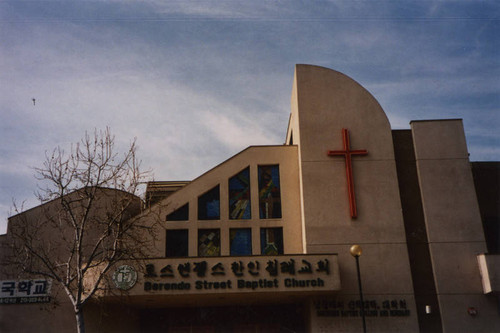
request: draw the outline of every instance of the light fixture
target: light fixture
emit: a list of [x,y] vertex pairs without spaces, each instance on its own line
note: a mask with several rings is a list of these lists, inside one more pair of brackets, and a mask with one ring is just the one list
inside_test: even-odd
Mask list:
[[361,256],[362,252],[362,248],[358,245],[354,245],[350,247],[350,252],[353,257],[357,257]]
[[362,287],[360,269],[359,262],[359,258],[362,254],[362,250],[360,246],[358,245],[352,245],[350,249],[350,251],[351,255],[355,258],[356,262],[358,280],[358,284],[360,297],[360,305],[361,311],[360,309],[362,319],[363,327],[363,332],[366,333],[366,326],[365,315],[364,304]]

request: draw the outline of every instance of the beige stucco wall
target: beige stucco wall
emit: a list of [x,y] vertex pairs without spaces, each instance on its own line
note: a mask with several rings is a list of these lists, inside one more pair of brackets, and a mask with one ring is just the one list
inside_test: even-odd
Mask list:
[[54,301],[50,303],[32,304],[22,304],[0,305],[0,332],[20,332],[38,332],[42,333],[63,332],[76,332],[76,318],[74,314],[73,308],[66,294],[61,290],[53,286],[51,295]]
[[[41,276],[29,275],[19,270],[17,266],[10,265],[12,252],[12,234],[27,225],[26,230],[36,236],[37,244],[50,254],[52,260],[63,263],[68,261],[70,257],[69,247],[73,238],[73,229],[69,227],[69,223],[60,223],[61,213],[60,200],[54,200],[33,208],[9,218],[8,233],[0,237],[0,280],[29,280],[39,278],[50,280]],[[0,332],[76,332],[76,319],[72,305],[65,291],[56,281],[52,281],[52,286],[50,294],[52,299],[50,303],[28,304],[0,304]],[[129,204],[124,213],[127,217],[136,215],[140,211],[142,203],[140,199],[125,192],[111,189],[98,189],[95,194],[96,198],[91,214],[92,218],[96,218],[116,209],[110,209],[118,199]],[[97,227],[94,221],[90,220],[85,237],[85,242],[87,246],[95,244],[97,238],[101,235],[102,229]],[[67,200],[76,202],[74,213],[80,213],[79,204],[76,199],[80,197],[78,192],[73,192],[66,196]],[[84,253],[89,253],[88,247],[83,246]]]
[[86,324],[85,330],[89,333],[108,333],[141,332],[141,319],[136,307],[131,307],[128,298],[124,298],[117,302],[94,302],[90,303],[86,306],[84,315]]
[[[383,318],[368,318],[367,323],[369,331],[385,332],[389,329],[409,332],[418,330],[411,276],[398,187],[390,124],[383,110],[373,96],[356,82],[345,75],[332,70],[315,66],[297,65],[292,93],[292,113],[287,134],[287,143],[293,135],[293,143],[298,145],[299,153],[300,180],[302,188],[305,235],[307,253],[338,253],[342,287],[337,299],[347,301],[359,299],[355,262],[348,250],[353,243],[363,247],[363,254],[360,258],[365,299],[381,302],[385,299],[405,299],[412,314],[393,322]],[[355,220],[350,216],[344,157],[328,157],[327,150],[343,150],[342,127],[350,131],[351,149],[366,149],[369,155],[352,157],[352,163],[358,216]],[[337,318],[317,317],[311,312],[311,331],[341,329],[345,331],[360,331],[361,318]],[[388,321],[394,324],[388,328]]]
[[[221,229],[221,255],[226,256],[230,255],[229,240],[229,229],[234,228],[252,228],[252,255],[260,255],[260,228],[267,227],[283,227],[284,253],[289,254],[303,253],[301,216],[299,191],[297,153],[297,147],[289,146],[253,146],[248,148],[197,178],[181,189],[151,208],[154,212],[147,217],[157,216],[162,222],[157,226],[158,241],[156,245],[156,253],[152,253],[151,257],[160,257],[165,256],[165,231],[169,229],[189,229],[189,256],[193,257],[198,255],[198,229]],[[282,207],[282,219],[259,219],[258,176],[257,171],[258,165],[270,165],[278,163],[280,172],[281,201]],[[251,219],[245,220],[229,220],[229,214],[228,179],[247,167],[250,167],[251,197]],[[219,184],[220,186],[220,220],[198,220],[197,208],[198,204],[198,197]],[[166,221],[166,215],[171,212],[189,202],[189,221]]]

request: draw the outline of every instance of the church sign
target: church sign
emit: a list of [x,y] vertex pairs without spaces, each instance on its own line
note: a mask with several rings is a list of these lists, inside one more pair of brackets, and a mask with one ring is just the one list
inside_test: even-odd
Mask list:
[[32,280],[6,280],[0,281],[0,304],[21,304],[44,303],[50,302],[51,298],[51,289],[52,281],[45,279],[34,279]]
[[340,290],[340,282],[337,255],[326,254],[322,255],[293,255],[271,256],[219,257],[207,257],[160,259],[155,259],[145,262],[145,267],[136,270],[141,272],[136,285],[130,290],[130,294],[167,295],[237,293],[282,292],[305,293],[328,292]]

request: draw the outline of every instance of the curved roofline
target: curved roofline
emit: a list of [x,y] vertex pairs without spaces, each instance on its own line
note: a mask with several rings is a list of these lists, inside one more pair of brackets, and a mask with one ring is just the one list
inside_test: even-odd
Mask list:
[[386,112],[376,97],[367,89],[357,81],[348,75],[336,70],[322,66],[307,64],[296,64],[295,66],[295,70],[297,73],[297,69],[301,67],[306,68],[314,68],[318,70],[323,70],[335,73],[353,82],[363,90],[370,95],[370,96],[377,104],[380,108],[382,110],[387,122],[390,126],[391,130],[393,128],[392,127]]

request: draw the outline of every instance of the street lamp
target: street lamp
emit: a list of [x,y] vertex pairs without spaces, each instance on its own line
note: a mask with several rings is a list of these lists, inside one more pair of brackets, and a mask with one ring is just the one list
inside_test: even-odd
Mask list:
[[359,262],[359,258],[362,254],[362,250],[360,246],[358,245],[352,245],[350,249],[350,251],[351,255],[355,258],[356,262],[358,281],[359,290],[361,307],[361,313],[363,325],[363,332],[366,333],[366,326],[365,317],[364,304],[362,288],[360,269]]

